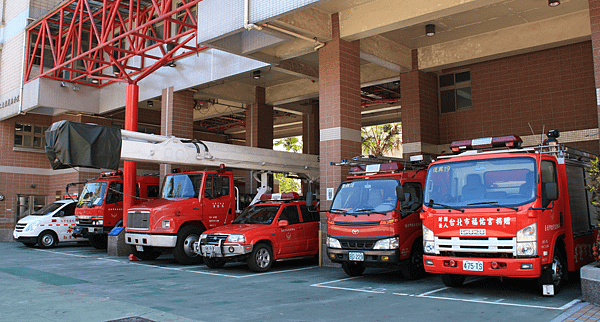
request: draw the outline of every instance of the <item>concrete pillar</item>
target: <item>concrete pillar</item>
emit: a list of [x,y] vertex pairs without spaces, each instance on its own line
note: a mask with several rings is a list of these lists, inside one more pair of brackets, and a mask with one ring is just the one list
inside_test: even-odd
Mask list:
[[437,154],[437,146],[439,143],[439,114],[437,92],[437,77],[432,74],[428,74],[418,70],[417,50],[413,50],[413,69],[411,72],[400,74],[400,88],[402,100],[402,129],[403,151],[404,157],[417,154]]
[[600,0],[588,0],[589,11],[591,31],[592,48],[594,67],[594,72],[596,93],[597,105],[599,124],[600,126]]
[[[246,146],[273,149],[273,107],[266,104],[266,92],[264,87],[257,86],[255,89],[255,102],[249,106],[246,112]],[[256,189],[258,184],[252,177],[249,170],[245,178],[246,182],[246,193],[252,194],[256,193]]]
[[343,159],[354,157],[361,154],[361,137],[360,132],[361,128],[360,73],[360,41],[348,42],[339,38],[339,23],[338,14],[333,14],[332,21],[333,40],[319,50],[319,90],[320,108],[319,112],[320,128],[320,191],[321,209],[329,209],[331,201],[327,199],[327,191],[335,191],[340,182],[345,179],[349,169],[330,165],[330,162],[338,162]]
[[[194,104],[193,97],[194,92],[186,91],[174,92],[173,86],[162,90],[161,117],[161,135],[168,136],[173,136],[181,138],[193,138],[193,108]],[[172,166],[167,164],[161,164],[160,169],[161,178],[164,178],[164,175],[172,172]]]

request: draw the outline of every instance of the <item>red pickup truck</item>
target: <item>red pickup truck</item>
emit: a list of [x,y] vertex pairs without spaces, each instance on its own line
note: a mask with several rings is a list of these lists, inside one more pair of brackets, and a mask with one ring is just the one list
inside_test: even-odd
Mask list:
[[245,209],[231,224],[214,228],[206,231],[200,236],[200,241],[195,244],[195,251],[204,258],[204,261],[208,267],[215,268],[223,267],[227,261],[246,261],[251,270],[257,272],[264,272],[270,269],[274,261],[282,259],[317,255],[319,246],[318,238],[319,224],[319,214],[314,206],[307,207],[306,200],[300,199],[298,193],[285,193],[283,194],[266,194],[261,197],[261,201]]

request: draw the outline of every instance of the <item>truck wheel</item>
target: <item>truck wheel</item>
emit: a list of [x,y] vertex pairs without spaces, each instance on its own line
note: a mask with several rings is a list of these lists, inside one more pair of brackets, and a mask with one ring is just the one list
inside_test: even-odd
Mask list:
[[224,266],[226,262],[224,259],[220,258],[218,258],[204,257],[204,263],[210,268],[220,268]]
[[465,280],[465,276],[464,275],[444,274],[441,276],[444,284],[449,287],[458,287],[462,286]]
[[343,270],[350,276],[358,276],[362,275],[365,269],[366,268],[359,263],[353,263],[343,262],[342,265]]
[[258,272],[265,272],[269,270],[272,265],[273,261],[273,257],[271,247],[264,243],[259,243],[255,245],[255,246],[252,252],[247,261],[249,267],[251,271]]
[[194,251],[193,247],[195,243],[199,241],[199,237],[202,232],[200,228],[193,226],[186,226],[181,229],[178,234],[175,248],[173,249],[173,253],[174,257],[179,264],[188,265],[194,264],[198,264],[202,262],[202,257]]
[[56,234],[52,231],[43,231],[38,237],[38,243],[40,247],[45,249],[54,247],[57,243],[57,238]]
[[103,235],[94,235],[96,236],[91,236],[89,239],[90,244],[95,248],[98,249],[106,249],[107,247],[107,236]]
[[423,259],[423,246],[422,241],[416,240],[412,247],[410,256],[408,261],[403,267],[401,272],[404,278],[408,280],[412,280],[422,278],[425,274]]
[[144,246],[144,251],[139,251],[137,250],[135,245],[130,245],[131,247],[131,253],[136,257],[141,260],[153,260],[157,258],[161,255],[161,251],[147,246]]
[[555,295],[559,293],[561,288],[566,281],[568,276],[567,265],[564,259],[562,251],[558,249],[554,249],[553,260],[551,265],[550,274],[550,279],[544,279],[544,271],[542,272],[542,276],[538,279],[538,283],[541,287],[545,284],[544,281],[551,280],[554,287],[554,293]]

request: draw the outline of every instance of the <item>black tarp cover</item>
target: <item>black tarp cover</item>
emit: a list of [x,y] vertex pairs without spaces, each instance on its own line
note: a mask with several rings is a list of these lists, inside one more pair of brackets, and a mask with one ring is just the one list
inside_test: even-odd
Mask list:
[[120,129],[104,126],[67,121],[60,121],[55,123],[45,132],[46,144],[45,148],[47,156],[54,170],[75,167],[79,167],[117,170],[119,166],[121,147],[121,134]]

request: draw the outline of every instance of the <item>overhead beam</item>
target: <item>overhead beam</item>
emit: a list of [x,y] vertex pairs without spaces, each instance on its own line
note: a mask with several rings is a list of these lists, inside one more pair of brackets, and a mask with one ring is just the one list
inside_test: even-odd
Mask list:
[[344,10],[339,13],[340,27],[340,37],[345,40],[352,41],[369,37],[390,31],[430,21],[439,18],[505,1],[506,0],[448,0],[444,1],[426,0],[407,0],[399,1],[377,0]]
[[388,39],[380,35],[365,38],[360,40],[360,58],[397,72],[398,73],[411,71],[412,65],[411,49]]
[[331,40],[331,20],[330,15],[314,8],[309,8],[280,18],[273,22],[276,25],[284,28],[288,30],[296,32],[309,37],[315,37],[321,41],[327,41]]
[[[589,14],[587,10],[577,12],[553,18],[520,25],[457,40],[425,47],[419,48],[419,69],[425,71],[432,71],[494,59],[570,44],[590,39],[591,33]],[[554,32],[546,32],[550,29]]]
[[272,68],[281,72],[292,75],[304,78],[307,78],[315,81],[319,79],[319,74],[318,67],[308,65],[292,59],[290,59],[281,61],[275,66]]

